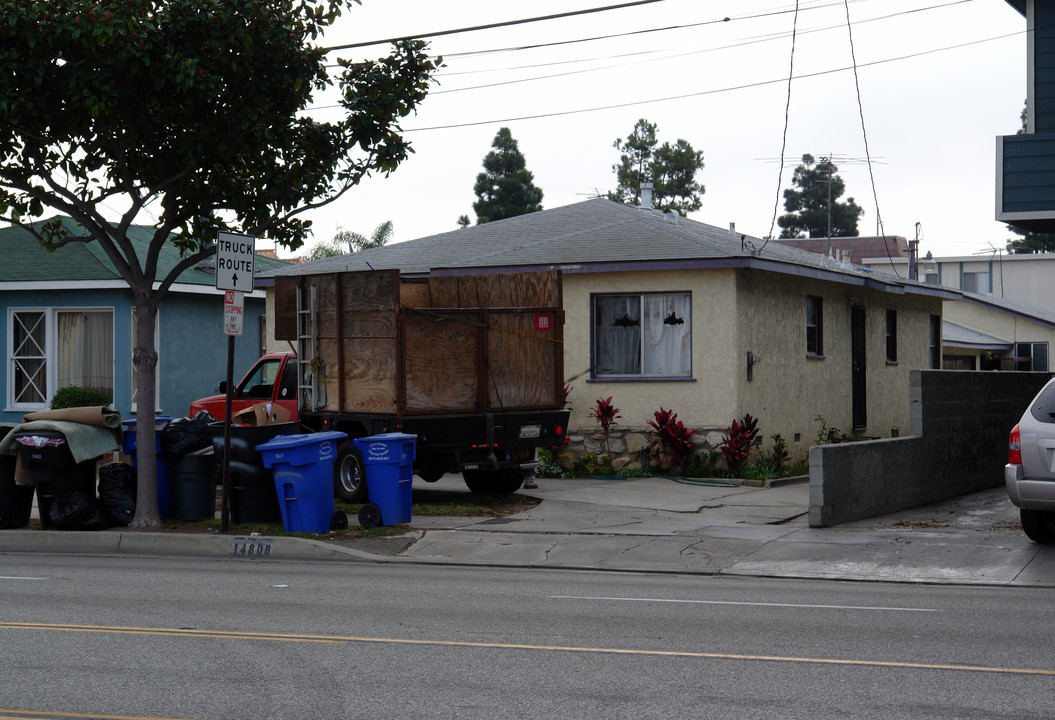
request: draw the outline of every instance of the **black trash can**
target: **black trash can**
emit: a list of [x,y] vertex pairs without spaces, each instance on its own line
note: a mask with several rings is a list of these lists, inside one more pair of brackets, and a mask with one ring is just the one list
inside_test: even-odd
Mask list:
[[74,493],[81,493],[94,501],[96,497],[96,458],[79,463],[75,462],[63,433],[49,430],[26,431],[15,433],[22,465],[33,473],[40,519],[42,528],[49,529],[53,527],[50,516],[52,506],[56,499],[66,499]]
[[172,504],[172,517],[178,520],[193,521],[215,518],[216,508],[217,468],[215,451],[210,447],[205,450],[187,454],[178,459],[170,472],[170,485]]
[[2,454],[0,458],[0,529],[14,529],[28,527],[31,515],[34,487],[30,485],[19,485],[15,481],[16,454]]
[[[282,523],[281,509],[272,471],[264,466],[263,457],[255,448],[280,435],[289,435],[299,433],[298,423],[278,423],[273,425],[231,427],[229,476],[230,480],[230,491],[229,498],[232,521],[237,524],[250,523]],[[213,445],[218,469],[222,481],[224,429],[224,422],[210,424],[213,435]]]

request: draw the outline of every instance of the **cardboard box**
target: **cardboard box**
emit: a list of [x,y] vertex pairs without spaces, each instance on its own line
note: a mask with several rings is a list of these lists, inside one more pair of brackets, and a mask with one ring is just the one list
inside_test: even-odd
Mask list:
[[258,403],[237,412],[233,413],[231,420],[232,424],[255,426],[261,426],[289,422],[291,417],[291,412],[281,405],[270,403]]

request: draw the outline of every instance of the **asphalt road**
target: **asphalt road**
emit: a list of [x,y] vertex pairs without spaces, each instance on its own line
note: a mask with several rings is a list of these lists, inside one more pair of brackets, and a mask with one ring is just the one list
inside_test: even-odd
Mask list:
[[494,568],[28,555],[0,555],[0,718],[360,718],[1051,718],[1055,707],[1055,618],[1049,589],[941,586]]

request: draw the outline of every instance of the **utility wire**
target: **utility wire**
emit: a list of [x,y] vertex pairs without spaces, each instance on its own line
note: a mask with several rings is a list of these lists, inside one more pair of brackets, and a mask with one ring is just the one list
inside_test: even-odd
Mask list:
[[[858,72],[853,40],[849,6],[845,4],[847,30],[853,67],[854,79],[863,139],[868,168],[876,210],[878,227],[881,237],[885,236],[878,200],[874,174],[870,155],[868,138],[863,109]],[[900,276],[896,268],[892,265],[895,275]]]
[[421,39],[511,26],[615,10],[661,2],[666,0],[636,0],[619,4],[542,16],[487,24],[422,34],[409,35],[388,39],[333,46],[321,49],[327,53],[337,50],[350,49],[370,46],[378,44],[386,44],[417,39]]
[[[723,88],[629,102],[580,109],[494,119],[417,128],[403,128],[404,133],[452,129],[573,115],[665,102],[741,90],[787,82],[787,78],[783,78],[761,81]],[[950,46],[928,50],[862,64],[856,67],[870,67],[976,45],[1021,35],[1022,31],[1002,35]],[[797,80],[824,76],[852,69],[852,65],[798,76]],[[318,110],[326,108],[314,108],[311,110]]]
[[[769,232],[759,253],[773,236],[777,217],[782,184],[782,175],[785,160],[787,136],[789,124],[792,83],[794,76],[794,59],[798,12],[794,16],[792,31],[792,38],[789,67],[786,105],[780,159],[780,165],[774,208]],[[796,0],[796,11],[798,7],[798,0]]]

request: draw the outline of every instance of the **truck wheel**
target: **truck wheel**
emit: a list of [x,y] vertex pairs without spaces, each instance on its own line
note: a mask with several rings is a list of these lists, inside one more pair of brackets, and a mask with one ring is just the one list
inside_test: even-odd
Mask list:
[[417,471],[418,476],[424,481],[430,483],[436,482],[441,479],[444,473],[443,469],[428,468],[424,468]]
[[337,460],[334,466],[334,496],[343,501],[351,503],[359,503],[368,501],[368,490],[365,471],[361,453],[351,440],[347,440],[339,445]]
[[1035,542],[1045,544],[1055,543],[1055,512],[1021,509],[1020,514],[1021,522],[1026,535]]
[[473,494],[495,495],[505,495],[513,493],[521,487],[523,482],[523,473],[518,469],[508,469],[504,470],[486,470],[464,471],[463,475],[466,485]]

